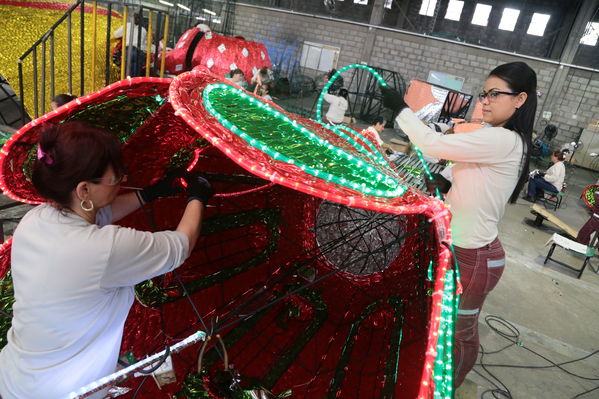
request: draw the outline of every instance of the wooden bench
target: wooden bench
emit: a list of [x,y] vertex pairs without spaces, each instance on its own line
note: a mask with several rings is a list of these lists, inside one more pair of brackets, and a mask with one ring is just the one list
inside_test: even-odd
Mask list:
[[544,220],[548,221],[556,226],[566,233],[570,238],[576,238],[578,234],[578,230],[574,229],[567,224],[551,213],[546,209],[538,204],[533,204],[531,208],[531,213],[537,218],[533,221],[535,226],[541,226]]

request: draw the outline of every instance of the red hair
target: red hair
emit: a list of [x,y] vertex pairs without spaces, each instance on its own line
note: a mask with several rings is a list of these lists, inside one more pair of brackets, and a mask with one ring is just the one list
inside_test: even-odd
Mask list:
[[35,188],[41,196],[56,203],[64,208],[69,207],[72,192],[80,182],[102,177],[108,167],[112,166],[117,175],[124,173],[125,168],[122,159],[117,138],[113,134],[101,129],[92,127],[82,122],[75,121],[63,123],[58,125],[48,124],[43,127],[39,137],[39,147],[38,154],[43,154],[34,164],[32,176],[32,182]]

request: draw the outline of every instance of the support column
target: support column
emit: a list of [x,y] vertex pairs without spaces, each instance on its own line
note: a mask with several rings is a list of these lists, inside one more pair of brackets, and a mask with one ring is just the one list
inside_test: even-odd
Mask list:
[[[360,61],[369,65],[371,60],[376,37],[377,33],[377,30],[369,26],[367,35],[364,40],[364,44],[361,56]],[[369,23],[372,25],[380,25],[383,19],[384,11],[384,0],[375,0],[374,3]]]
[[[599,0],[583,0],[581,6],[573,24],[561,57],[559,62],[570,64],[572,63],[580,45],[580,40],[587,24],[590,20],[599,5]],[[550,111],[554,113],[557,111],[555,107],[559,98],[561,97],[567,77],[571,68],[566,66],[560,65],[552,81],[549,89],[546,95],[546,99],[541,110],[541,116],[543,111]]]

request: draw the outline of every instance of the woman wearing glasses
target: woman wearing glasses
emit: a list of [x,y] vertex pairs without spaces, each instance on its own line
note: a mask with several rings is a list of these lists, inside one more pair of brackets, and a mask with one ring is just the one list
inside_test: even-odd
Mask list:
[[[27,213],[15,231],[12,248],[12,274],[15,300],[12,326],[8,333],[8,343],[0,353],[0,394],[3,399],[22,398],[62,398],[81,387],[115,371],[125,320],[134,299],[133,285],[170,271],[182,264],[193,249],[199,236],[204,205],[214,193],[208,182],[198,177],[186,176],[188,201],[176,231],[144,232],[111,224],[152,200],[180,192],[165,179],[137,193],[119,194],[121,182],[126,180],[118,143],[113,134],[74,121],[58,125],[48,125],[41,132],[32,178],[36,190],[48,201]],[[104,391],[93,397],[103,397]]]
[[488,126],[468,134],[438,135],[421,122],[396,92],[384,91],[384,104],[399,111],[396,121],[413,143],[429,156],[451,160],[457,163],[452,171],[453,183],[446,200],[452,213],[452,237],[464,291],[460,300],[454,342],[455,386],[459,386],[473,366],[479,349],[478,318],[485,299],[498,282],[505,266],[505,255],[498,237],[498,224],[504,213],[506,203],[515,202],[528,176],[532,130],[537,103],[536,94],[536,73],[524,62],[515,62],[502,65],[491,71],[479,96],[482,103],[483,119]]

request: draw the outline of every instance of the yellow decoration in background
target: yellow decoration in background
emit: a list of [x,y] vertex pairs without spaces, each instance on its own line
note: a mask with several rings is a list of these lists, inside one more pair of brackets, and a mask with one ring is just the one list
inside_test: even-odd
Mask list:
[[[14,5],[16,1],[7,2],[0,0],[0,13],[2,20],[0,27],[0,63],[0,74],[5,76],[18,96],[19,93],[18,58],[38,40],[74,3],[51,1],[42,3],[21,0],[19,5]],[[96,27],[98,33],[95,51],[95,87],[92,87],[90,78],[92,46],[92,7],[88,4],[85,9],[84,26],[85,30],[84,37],[84,95],[105,87],[105,65],[107,18],[106,8],[98,7],[98,13]],[[55,94],[69,93],[68,64],[67,19],[54,32],[54,46]],[[80,24],[81,12],[78,7],[71,16],[72,46],[72,95],[81,96],[80,79]],[[46,86],[44,104],[41,103],[42,59],[42,45],[38,46],[37,54],[38,108],[38,116],[50,110],[51,92],[50,51],[50,38],[46,42]],[[23,61],[24,101],[26,110],[31,117],[35,117],[33,66],[33,53]],[[121,15],[113,11],[111,22],[111,33],[122,25]],[[118,81],[118,68],[110,61],[110,82]],[[114,48],[114,41],[109,48]]]

